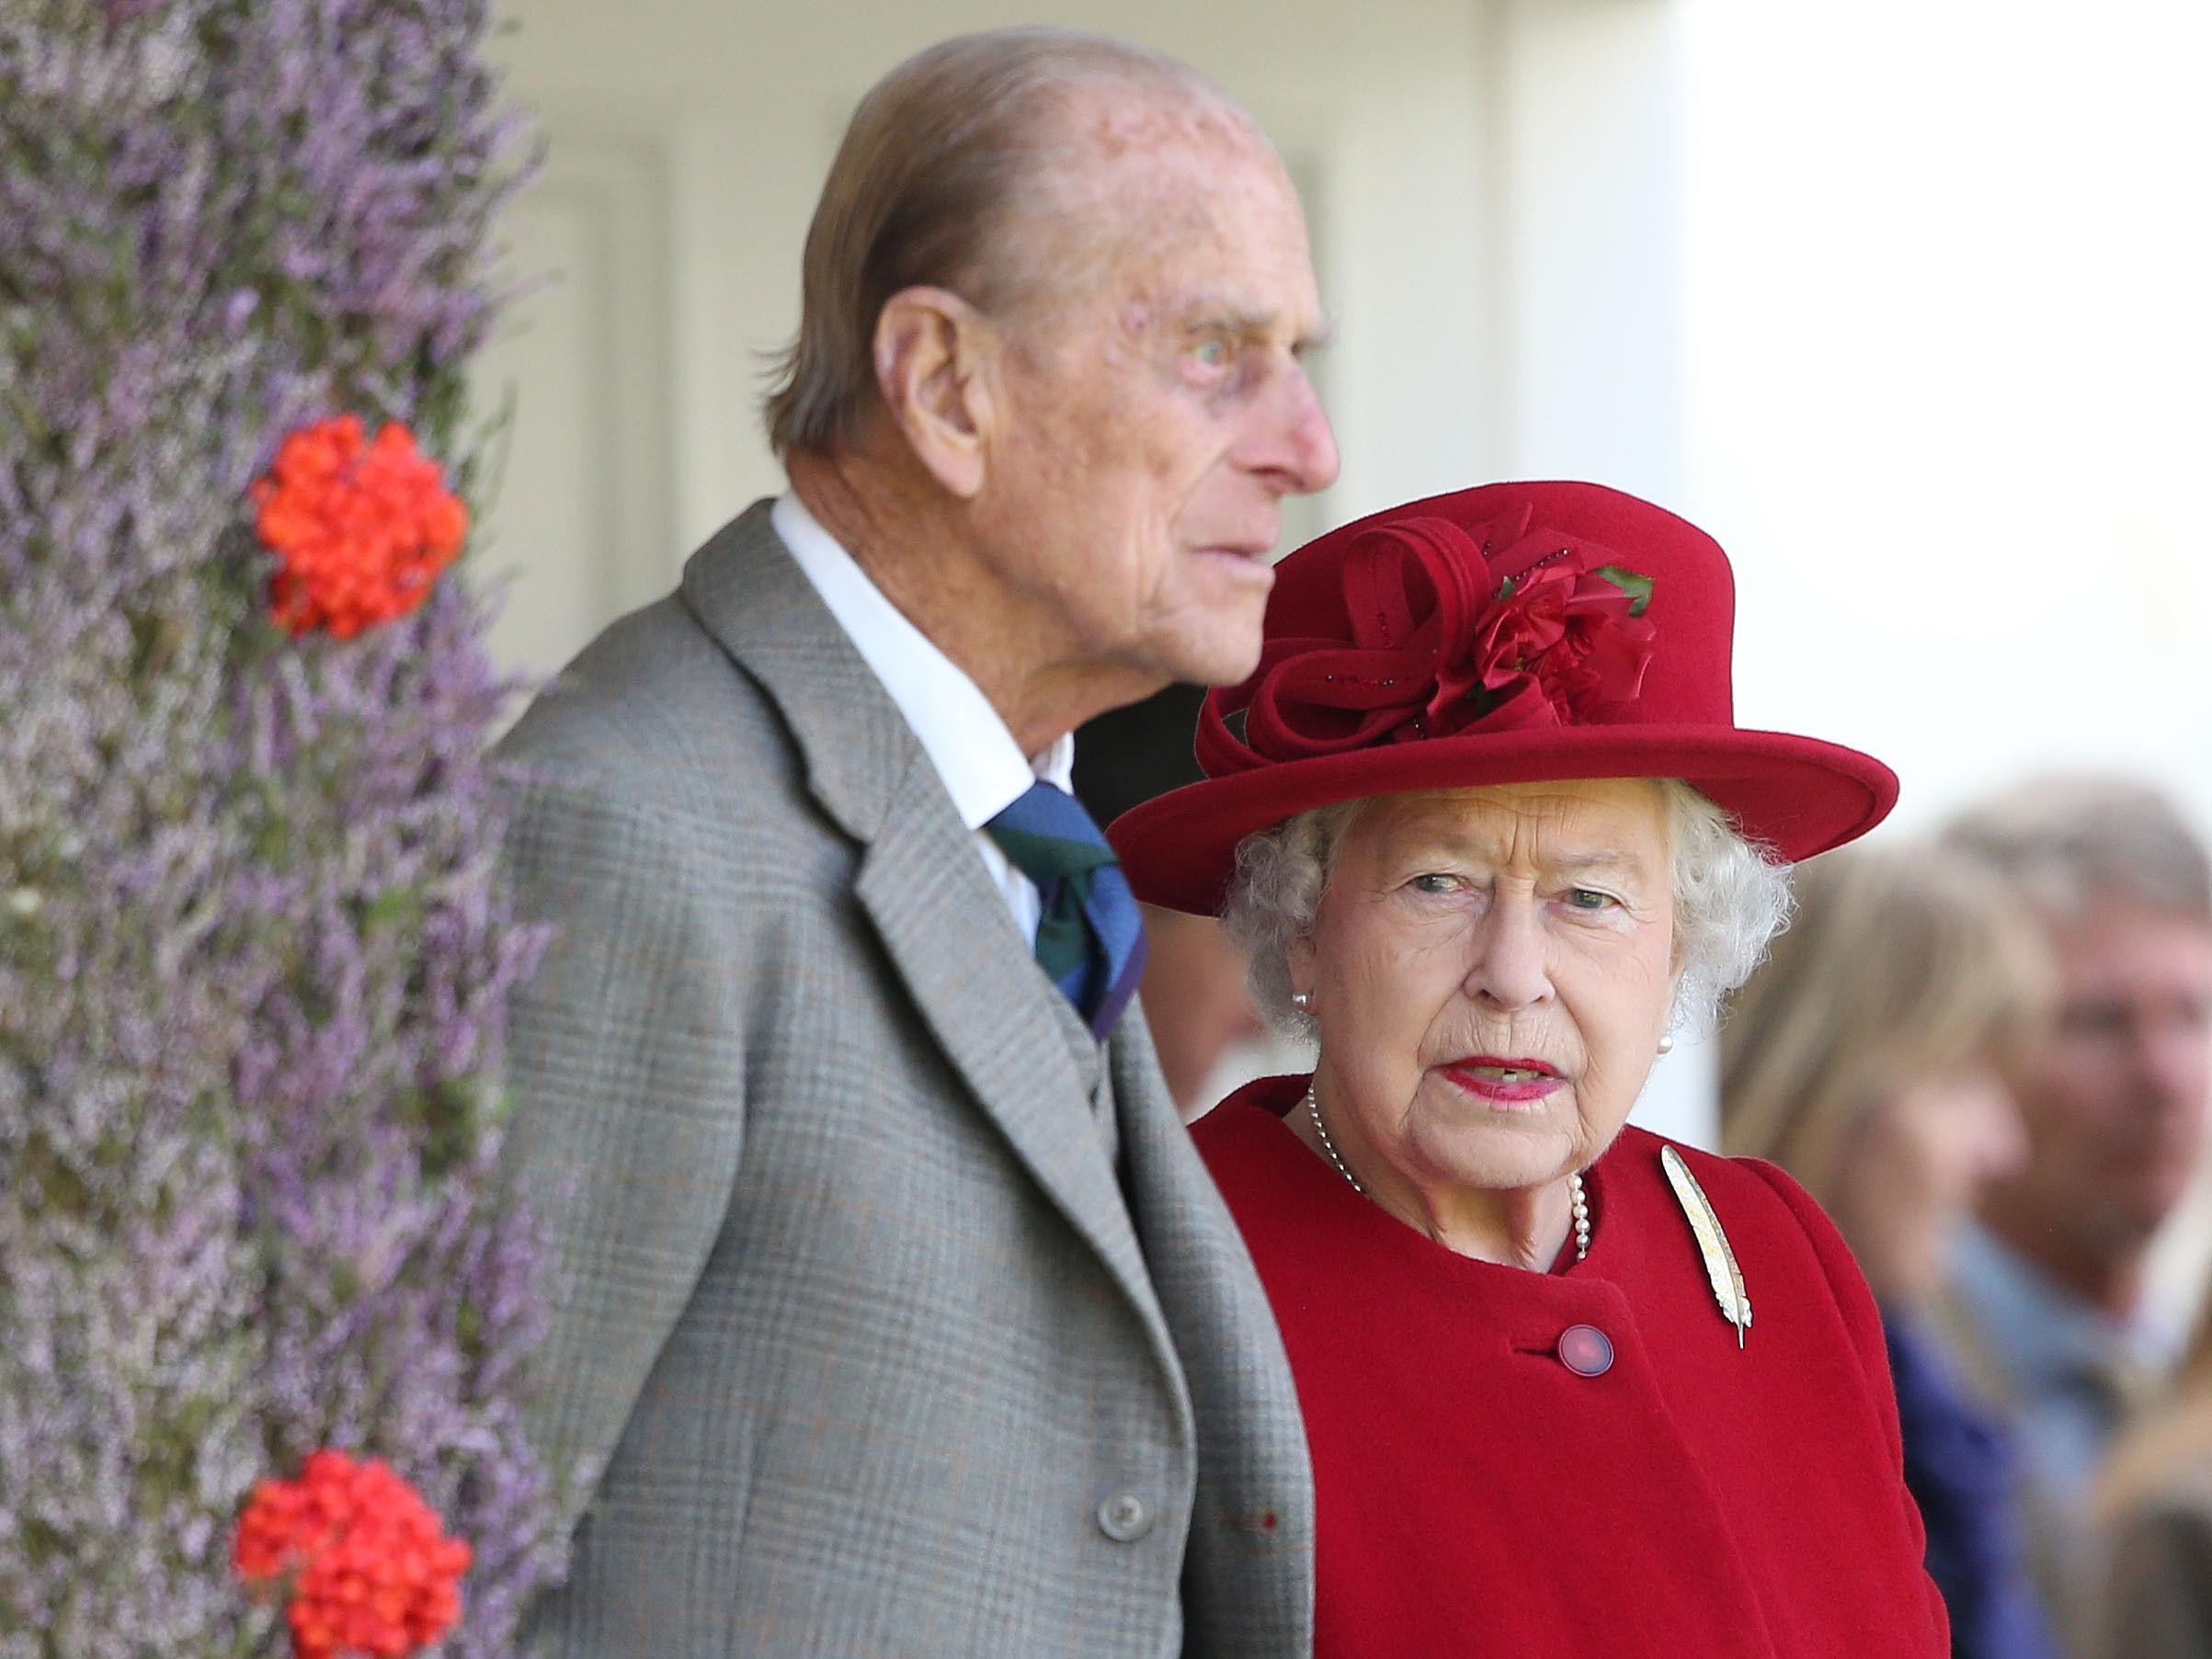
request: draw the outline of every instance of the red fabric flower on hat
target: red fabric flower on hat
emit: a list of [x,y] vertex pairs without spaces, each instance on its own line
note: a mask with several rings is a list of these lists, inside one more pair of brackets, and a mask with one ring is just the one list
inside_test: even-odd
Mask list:
[[1465,733],[1578,723],[1637,697],[1657,634],[1643,614],[1652,585],[1634,573],[1602,562],[1599,552],[1518,525],[1497,525],[1480,540],[1441,517],[1400,520],[1370,531],[1348,549],[1341,563],[1342,612],[1351,640],[1303,637],[1271,640],[1247,688],[1243,744],[1246,767]]
[[406,426],[389,422],[370,440],[359,417],[348,415],[303,427],[284,439],[269,473],[250,487],[257,534],[280,561],[268,595],[274,619],[296,635],[320,627],[344,639],[411,611],[424,602],[439,574],[460,551],[468,529],[468,509],[445,485],[440,467],[419,451]]
[[458,1585],[473,1559],[469,1544],[444,1535],[438,1515],[389,1466],[377,1459],[356,1460],[325,1449],[310,1455],[298,1480],[258,1482],[241,1517],[234,1552],[234,1570],[246,1582],[291,1580],[288,1616],[296,1659],[335,1659],[340,1654],[401,1659],[439,1640],[458,1620],[461,1609]]
[[[1589,555],[1565,549],[1511,582],[1477,623],[1472,654],[1478,665],[1483,692],[1474,699],[1479,710],[1470,726],[1519,702],[1515,724],[1570,724],[1636,696],[1650,655],[1655,630],[1640,615],[1648,585],[1614,566],[1591,569]],[[1525,682],[1534,682],[1535,699],[1520,697]]]

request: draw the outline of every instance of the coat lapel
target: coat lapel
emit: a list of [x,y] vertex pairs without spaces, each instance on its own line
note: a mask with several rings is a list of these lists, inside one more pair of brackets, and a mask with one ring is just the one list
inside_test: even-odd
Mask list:
[[774,533],[766,502],[757,504],[694,554],[683,575],[682,598],[704,629],[776,702],[796,738],[815,799],[863,850],[854,892],[932,1034],[1027,1169],[1116,1275],[1173,1369],[1172,1349],[1129,1214],[1049,999],[1057,994],[1034,965],[926,753],[886,693]]
[[1142,1017],[1134,1008],[1119,1025],[1110,1047],[1127,1177],[1161,1304],[1182,1360],[1186,1390],[1200,1446],[1238,1449],[1236,1457],[1203,1456],[1185,1563],[1186,1653],[1304,1654],[1312,1652],[1314,1499],[1307,1442],[1282,1338],[1240,1233],[1166,1094]]

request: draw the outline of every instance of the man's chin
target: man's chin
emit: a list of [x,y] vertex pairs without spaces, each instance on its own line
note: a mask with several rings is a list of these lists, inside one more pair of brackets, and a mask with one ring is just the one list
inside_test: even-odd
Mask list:
[[1188,649],[1176,653],[1176,660],[1165,667],[1177,681],[1214,687],[1236,686],[1248,679],[1260,664],[1260,642],[1256,626],[1249,642],[1241,640],[1192,642]]
[[1249,678],[1260,664],[1263,642],[1262,629],[1266,593],[1262,590],[1206,608],[1203,626],[1178,630],[1171,637],[1160,640],[1154,665],[1178,681],[1213,687],[1235,686]]

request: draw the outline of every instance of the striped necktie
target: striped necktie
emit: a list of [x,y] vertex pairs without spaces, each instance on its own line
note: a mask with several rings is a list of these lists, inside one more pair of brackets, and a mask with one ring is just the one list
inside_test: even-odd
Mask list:
[[1094,1036],[1103,1041],[1135,989],[1146,956],[1141,914],[1112,851],[1094,821],[1076,800],[1054,785],[1040,781],[984,826],[1012,864],[1037,886],[1043,908],[1034,946],[1037,961],[1086,1021]]

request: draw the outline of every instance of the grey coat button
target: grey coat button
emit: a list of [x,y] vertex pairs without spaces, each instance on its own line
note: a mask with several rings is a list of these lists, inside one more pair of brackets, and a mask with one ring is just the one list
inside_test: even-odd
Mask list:
[[1149,1506],[1134,1492],[1123,1491],[1107,1497],[1099,1506],[1097,1517],[1100,1528],[1108,1538],[1118,1542],[1133,1542],[1144,1537],[1152,1528],[1155,1517]]

